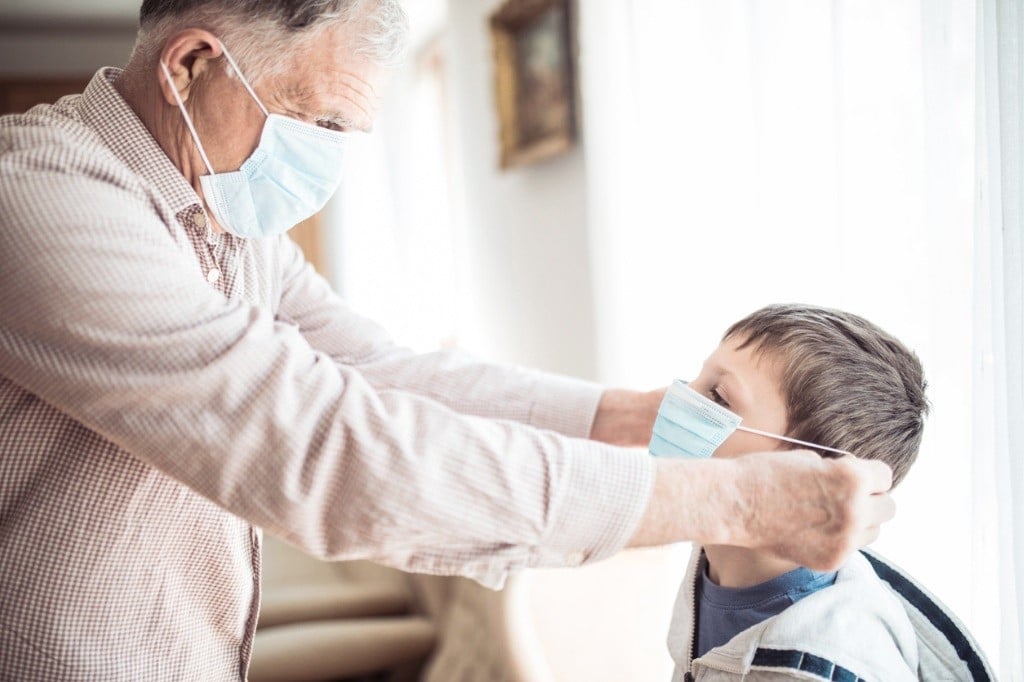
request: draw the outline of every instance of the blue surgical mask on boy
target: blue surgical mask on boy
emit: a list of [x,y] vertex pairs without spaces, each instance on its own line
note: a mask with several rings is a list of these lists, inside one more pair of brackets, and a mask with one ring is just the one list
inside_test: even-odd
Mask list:
[[733,432],[739,430],[792,443],[816,450],[842,455],[851,453],[747,427],[741,426],[741,417],[689,387],[685,381],[677,380],[668,388],[661,404],[654,426],[649,448],[650,455],[662,457],[709,458]]
[[[343,150],[348,133],[330,130],[292,118],[270,113],[257,96],[228,51],[221,43],[224,55],[248,92],[256,102],[266,117],[258,146],[236,172],[215,173],[182,100],[172,83],[172,91],[196,146],[209,172],[199,179],[208,205],[218,223],[231,233],[245,238],[263,238],[277,236],[319,211],[336,191],[341,182]],[[168,68],[161,60],[161,66],[169,84],[173,81]]]

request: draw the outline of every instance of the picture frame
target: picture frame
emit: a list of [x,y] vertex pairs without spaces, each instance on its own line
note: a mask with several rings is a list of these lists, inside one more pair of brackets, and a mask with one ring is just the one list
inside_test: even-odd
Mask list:
[[576,136],[576,92],[574,58],[572,0],[508,0],[491,15],[490,27],[494,50],[495,90],[500,136],[500,167],[504,169],[533,163],[564,153],[574,145]]

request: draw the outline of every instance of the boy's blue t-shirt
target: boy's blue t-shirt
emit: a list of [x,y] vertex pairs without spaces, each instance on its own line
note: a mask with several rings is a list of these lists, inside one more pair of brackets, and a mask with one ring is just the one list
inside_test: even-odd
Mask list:
[[801,567],[763,583],[745,588],[725,588],[713,583],[707,574],[706,561],[697,586],[698,598],[696,653],[700,657],[711,649],[726,643],[742,631],[780,613],[791,605],[817,591],[834,584],[837,572],[822,573]]

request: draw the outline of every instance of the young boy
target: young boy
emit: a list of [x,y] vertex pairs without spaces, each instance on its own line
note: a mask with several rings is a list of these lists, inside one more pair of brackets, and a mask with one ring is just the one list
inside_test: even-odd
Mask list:
[[[650,451],[657,456],[733,457],[770,449],[808,449],[828,458],[848,454],[885,461],[893,469],[894,485],[904,477],[918,452],[927,405],[922,367],[916,356],[893,337],[855,314],[801,305],[775,305],[758,311],[731,326],[697,378],[687,384],[678,381],[667,393],[654,428]],[[792,679],[885,682],[917,680],[918,650],[914,630],[905,610],[860,553],[854,553],[838,572],[822,573],[782,561],[762,551],[726,546],[695,547],[674,610],[667,644],[677,667],[673,681],[764,680]]]

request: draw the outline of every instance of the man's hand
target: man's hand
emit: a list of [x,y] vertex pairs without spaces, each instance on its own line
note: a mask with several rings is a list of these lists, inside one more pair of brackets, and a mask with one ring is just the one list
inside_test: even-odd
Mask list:
[[639,392],[609,388],[601,397],[590,434],[590,439],[616,445],[631,447],[646,446],[649,442],[657,414],[666,389],[660,389],[648,392]]
[[779,556],[816,570],[833,570],[839,567],[849,553],[872,542],[878,537],[880,525],[894,516],[895,505],[888,493],[892,483],[892,471],[884,463],[873,460],[863,460],[848,456],[836,459],[825,459],[806,450],[750,455],[734,461],[741,468],[737,480],[739,523],[732,528],[732,544],[766,549]]
[[660,460],[651,502],[631,545],[642,545],[689,540],[707,544],[723,544],[766,549],[778,556],[816,570],[834,570],[841,565],[850,552],[877,539],[880,525],[894,516],[895,506],[887,492],[891,486],[891,471],[884,463],[849,457],[828,460],[805,450],[754,454],[734,459],[717,459],[694,461]]

